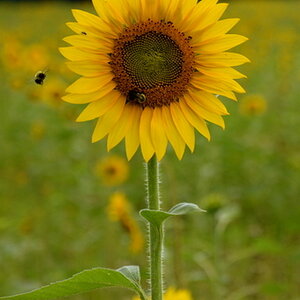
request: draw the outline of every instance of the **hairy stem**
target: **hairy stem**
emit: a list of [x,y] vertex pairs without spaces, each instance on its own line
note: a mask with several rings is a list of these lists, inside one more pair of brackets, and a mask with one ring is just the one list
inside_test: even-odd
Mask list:
[[[163,296],[162,269],[162,261],[163,239],[163,225],[159,226],[159,227],[153,224],[149,224],[149,243],[150,265],[150,272],[151,294],[151,300],[162,300]],[[148,209],[155,210],[160,210],[159,187],[159,166],[155,154],[151,159],[146,166],[146,172],[147,194]]]

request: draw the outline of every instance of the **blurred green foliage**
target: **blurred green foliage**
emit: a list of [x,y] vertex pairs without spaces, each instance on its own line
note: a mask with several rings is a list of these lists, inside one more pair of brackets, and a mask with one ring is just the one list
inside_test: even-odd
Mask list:
[[[283,1],[233,1],[225,17],[238,17],[242,19],[235,31],[249,37],[250,41],[237,50],[249,57],[252,63],[239,68],[250,77],[242,82],[248,92],[248,99],[241,96],[239,104],[223,99],[231,114],[226,120],[226,131],[210,126],[213,138],[210,144],[198,135],[195,154],[187,153],[180,163],[171,150],[162,163],[163,206],[167,209],[179,202],[195,202],[209,213],[172,220],[167,224],[166,245],[166,281],[168,285],[190,288],[195,299],[260,299],[299,299],[300,257],[300,213],[299,206],[300,158],[299,113],[300,79],[299,2]],[[0,2],[1,53],[0,152],[0,294],[4,295],[32,289],[49,282],[63,279],[83,269],[98,266],[115,268],[128,264],[141,264],[145,273],[146,261],[144,252],[138,254],[127,251],[130,241],[125,229],[115,222],[111,222],[107,215],[108,198],[117,190],[126,194],[136,212],[135,216],[145,233],[145,228],[137,213],[144,205],[143,161],[139,153],[130,163],[129,181],[117,187],[107,187],[95,173],[95,165],[106,155],[104,142],[90,144],[93,122],[79,124],[74,122],[81,108],[59,101],[64,89],[75,78],[65,67],[56,47],[63,46],[62,38],[70,32],[63,23],[72,20],[69,4],[51,2],[43,4],[39,2],[16,5]],[[130,293],[107,290],[71,299],[130,299]],[[49,68],[44,86],[36,86],[31,80],[37,70]],[[72,5],[93,12],[90,3]],[[124,156],[123,144],[112,153]],[[257,94],[264,102],[263,107],[257,100]]]

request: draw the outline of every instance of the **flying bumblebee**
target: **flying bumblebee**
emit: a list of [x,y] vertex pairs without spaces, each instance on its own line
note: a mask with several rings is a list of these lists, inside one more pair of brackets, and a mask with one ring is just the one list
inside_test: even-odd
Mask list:
[[147,98],[146,98],[145,94],[139,92],[135,90],[130,90],[127,96],[126,100],[127,104],[129,102],[137,102],[141,104],[145,102],[146,102]]
[[46,71],[39,71],[35,74],[34,78],[34,82],[39,85],[43,85],[44,81],[46,77]]

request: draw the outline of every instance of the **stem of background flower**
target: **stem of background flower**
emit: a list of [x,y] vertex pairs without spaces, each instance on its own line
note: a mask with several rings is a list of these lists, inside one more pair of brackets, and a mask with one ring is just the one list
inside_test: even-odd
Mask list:
[[[149,242],[150,266],[151,297],[152,300],[162,300],[163,294],[162,290],[163,285],[162,280],[162,261],[163,239],[164,232],[162,224],[159,228],[153,224],[149,224]],[[159,164],[155,155],[154,155],[146,165],[146,174],[147,192],[147,196],[148,208],[152,210],[160,210],[159,177]]]

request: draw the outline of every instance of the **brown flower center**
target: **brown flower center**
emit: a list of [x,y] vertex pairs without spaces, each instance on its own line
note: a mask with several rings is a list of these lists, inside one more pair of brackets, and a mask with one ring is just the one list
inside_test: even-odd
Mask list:
[[110,167],[107,167],[105,171],[107,175],[108,175],[112,176],[116,174],[117,172],[116,168],[112,166],[108,166]]
[[194,69],[194,54],[189,42],[190,37],[187,37],[176,29],[172,23],[163,21],[155,22],[150,20],[136,24],[124,30],[115,42],[110,64],[114,75],[114,79],[117,84],[117,89],[126,97],[127,101],[144,107],[148,106],[153,108],[158,106],[169,105],[171,102],[176,101],[185,93]]

